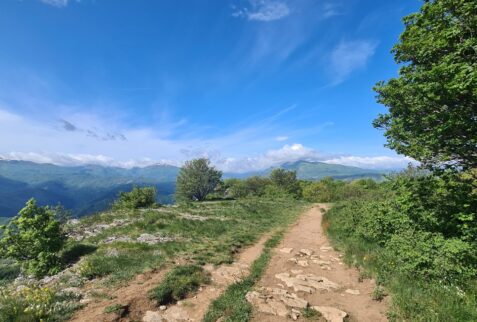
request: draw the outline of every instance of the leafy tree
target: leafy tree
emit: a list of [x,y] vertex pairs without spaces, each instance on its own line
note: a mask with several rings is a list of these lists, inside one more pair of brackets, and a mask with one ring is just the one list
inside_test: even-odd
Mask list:
[[124,208],[127,209],[134,209],[145,208],[153,206],[156,202],[156,196],[157,192],[155,187],[135,187],[129,192],[120,192],[119,197],[114,203],[113,208],[118,209]]
[[196,160],[187,161],[181,169],[177,178],[176,187],[176,199],[180,201],[188,201],[186,200],[200,201],[204,200],[216,187],[220,182],[222,176],[222,172],[217,170],[211,165],[209,160],[205,158],[195,159]]
[[271,182],[277,187],[284,190],[284,191],[297,197],[301,194],[301,190],[299,182],[296,176],[296,171],[288,171],[284,169],[278,168],[271,171],[270,178]]
[[375,87],[378,102],[390,107],[388,113],[380,115],[374,122],[375,127],[384,129],[388,141],[387,145],[399,153],[407,155],[421,162],[430,168],[446,165],[464,169],[477,168],[477,2],[473,0],[426,0],[420,11],[404,18],[405,30],[393,50],[395,61],[401,65],[398,77],[385,82],[379,82]]
[[13,259],[19,261],[23,270],[38,277],[57,273],[61,267],[58,253],[61,249],[65,240],[65,236],[62,232],[61,225],[55,218],[55,214],[50,208],[37,206],[35,199],[30,199],[16,217],[11,220],[7,225],[3,227],[3,235],[0,241],[0,256]]

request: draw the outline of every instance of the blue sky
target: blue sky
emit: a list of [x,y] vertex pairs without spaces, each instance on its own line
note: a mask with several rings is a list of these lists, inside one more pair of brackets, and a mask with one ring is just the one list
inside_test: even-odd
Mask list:
[[143,165],[159,162],[178,164],[193,157],[208,156],[221,170],[244,171],[302,159],[354,165],[370,168],[393,168],[406,165],[409,160],[383,147],[385,140],[381,132],[371,126],[372,119],[385,108],[376,104],[372,87],[377,81],[396,76],[398,70],[389,51],[403,30],[402,17],[419,9],[421,1],[319,0],[220,0],[207,1],[173,0],[5,0],[0,2],[0,153],[4,158],[68,164],[93,163],[124,166]]

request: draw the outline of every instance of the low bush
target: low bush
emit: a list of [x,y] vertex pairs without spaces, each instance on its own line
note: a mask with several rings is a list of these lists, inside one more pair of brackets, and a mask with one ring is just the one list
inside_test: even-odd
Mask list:
[[172,269],[158,286],[151,291],[150,298],[156,300],[159,305],[163,305],[175,302],[185,298],[189,294],[196,291],[202,284],[208,283],[210,279],[209,275],[201,266],[193,265],[185,265],[183,266],[178,266]]
[[0,290],[0,321],[8,322],[39,321],[49,321],[54,322],[59,321],[63,321],[69,318],[76,309],[81,306],[78,302],[79,298],[72,294],[64,294],[55,291],[47,287],[31,286],[25,286],[18,290],[14,290],[5,288]]
[[155,187],[135,187],[129,192],[120,192],[119,196],[113,205],[113,209],[135,209],[153,207],[156,203],[156,196],[157,192]]

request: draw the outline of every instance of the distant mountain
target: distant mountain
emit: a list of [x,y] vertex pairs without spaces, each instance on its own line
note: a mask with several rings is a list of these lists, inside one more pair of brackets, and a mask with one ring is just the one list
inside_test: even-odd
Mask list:
[[[72,210],[75,215],[79,216],[105,210],[117,196],[120,191],[128,191],[135,185],[153,185],[157,187],[159,201],[163,203],[172,203],[175,189],[175,181],[180,168],[169,165],[154,165],[141,168],[137,167],[129,169],[114,167],[106,167],[94,165],[66,167],[49,164],[42,164],[26,161],[20,161],[0,160],[0,217],[9,217],[15,215],[24,205],[27,200],[33,197],[42,205],[55,205],[60,203],[67,208]],[[381,179],[383,174],[377,171],[319,162],[298,161],[291,163],[285,163],[281,167],[288,170],[296,170],[299,179],[318,180],[328,176],[338,179],[349,180],[360,178],[368,178]],[[274,168],[270,168],[265,170],[245,173],[225,173],[224,178],[245,178],[253,176],[268,176]]]
[[[320,162],[300,161],[289,163],[285,163],[278,167],[283,169],[296,171],[298,179],[311,180],[319,180],[328,177],[341,180],[352,180],[362,178],[370,178],[380,180],[383,178],[383,172],[355,167],[335,164],[331,164]],[[264,170],[244,173],[228,173],[224,174],[224,177],[229,178],[247,178],[253,176],[268,176],[274,168],[269,168]]]
[[42,205],[55,205],[60,203],[78,216],[99,211],[106,209],[117,196],[119,192],[131,190],[134,185],[153,185],[157,187],[159,201],[165,203],[172,203],[175,189],[175,181],[179,168],[168,165],[155,165],[143,168],[135,168],[129,169],[91,165],[70,167],[36,163],[27,161],[16,161],[0,160],[0,216],[8,217],[16,214],[24,205],[27,200],[33,197]]
[[297,177],[300,179],[315,180],[319,180],[325,177],[331,177],[335,179],[346,180],[352,180],[362,178],[382,179],[383,175],[383,172],[355,167],[336,164],[331,164],[320,162],[298,161],[291,163],[284,163],[281,167],[288,170],[293,170],[297,172]]

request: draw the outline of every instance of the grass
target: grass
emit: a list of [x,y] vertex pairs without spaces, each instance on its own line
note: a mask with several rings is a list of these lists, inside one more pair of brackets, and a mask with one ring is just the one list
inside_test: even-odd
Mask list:
[[166,276],[157,287],[152,290],[150,294],[150,298],[156,300],[159,305],[164,305],[176,302],[183,299],[198,289],[200,285],[210,282],[210,275],[200,266],[194,265],[183,265],[174,267]]
[[[110,227],[93,236],[88,237],[79,242],[70,239],[61,255],[64,262],[68,265],[74,265],[74,272],[87,279],[98,279],[94,284],[99,288],[114,288],[128,281],[136,275],[148,270],[161,268],[165,266],[172,267],[171,274],[158,287],[152,295],[159,303],[173,302],[190,293],[207,280],[200,267],[205,264],[219,265],[232,262],[236,254],[243,248],[253,244],[265,233],[278,230],[293,222],[309,203],[292,200],[272,200],[253,198],[249,199],[206,202],[154,209],[109,211],[81,219],[79,224],[68,229],[77,229],[81,227],[92,232],[96,225],[112,224],[116,219],[126,219],[127,225]],[[243,296],[261,275],[270,258],[270,247],[274,247],[272,238],[267,244],[264,253],[253,265],[251,274],[244,284],[235,285],[228,290],[222,301],[241,298],[235,302],[228,302],[226,306],[233,321],[244,321],[241,317],[243,312],[250,312],[251,308]],[[8,295],[0,305],[0,321],[15,321],[15,314],[23,318],[19,312],[25,309],[23,299],[12,293],[11,280],[19,274],[18,268],[10,263],[0,262],[0,288],[0,292]],[[60,289],[49,293],[48,306],[41,314],[41,318],[46,321],[64,321],[79,305],[79,299],[64,299],[59,296],[59,290],[73,286],[80,287],[84,281],[76,276],[70,280],[76,281],[74,285],[68,281],[62,282]],[[143,233],[171,237],[175,240],[151,245],[134,241]],[[113,236],[130,238],[131,242],[123,241],[103,242]],[[178,259],[192,264],[194,266],[177,266]],[[95,298],[108,297],[106,293],[96,294]],[[49,308],[61,307],[61,314],[51,309]],[[28,316],[24,321],[34,320]]]
[[[172,263],[179,257],[201,265],[208,264],[218,265],[232,262],[236,253],[242,248],[252,244],[264,233],[292,222],[307,203],[289,200],[268,200],[255,198],[243,200],[196,203],[159,209],[123,211],[118,213],[108,212],[84,219],[83,224],[91,226],[98,224],[110,223],[119,218],[130,220],[129,225],[107,229],[95,236],[87,238],[82,243],[99,246],[96,251],[83,257],[83,263],[80,268],[81,275],[88,278],[107,277],[106,285],[112,286],[125,281],[148,269],[161,267],[167,263]],[[127,242],[114,242],[110,244],[102,244],[101,241],[111,236],[126,236],[134,239],[144,233],[172,237],[176,240],[152,245]],[[199,216],[208,220],[193,220],[183,217],[182,214]],[[113,251],[116,256],[108,256]]]
[[114,304],[105,308],[104,312],[109,314],[112,313],[117,315],[121,317],[127,314],[128,309],[127,306],[126,306],[119,304]]
[[252,306],[246,301],[245,296],[253,287],[263,274],[265,271],[270,261],[272,255],[271,250],[278,245],[283,235],[282,233],[278,233],[268,240],[264,246],[261,256],[252,264],[250,273],[248,277],[241,281],[233,284],[220,296],[212,302],[204,318],[203,322],[214,322],[221,318],[225,321],[230,322],[244,322],[250,319],[252,311]]
[[317,320],[322,316],[321,313],[314,309],[310,307],[307,307],[301,311],[302,316],[306,319],[309,320]]

